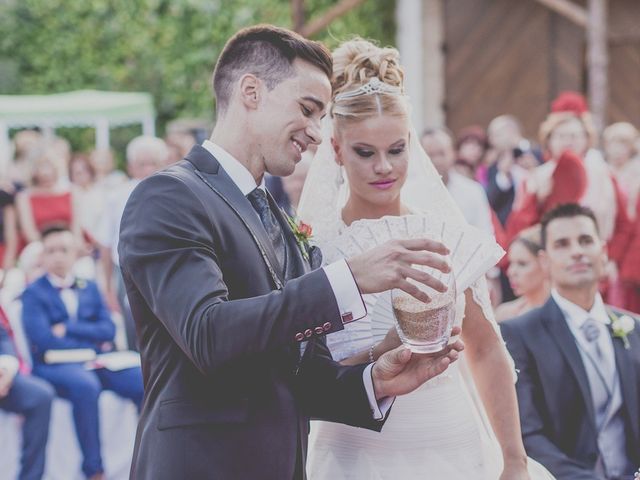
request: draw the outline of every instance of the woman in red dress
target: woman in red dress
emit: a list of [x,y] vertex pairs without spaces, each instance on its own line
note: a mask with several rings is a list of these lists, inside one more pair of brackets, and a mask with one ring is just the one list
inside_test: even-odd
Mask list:
[[633,225],[628,216],[626,199],[609,168],[599,152],[592,148],[595,144],[596,135],[585,101],[579,94],[569,93],[561,95],[554,103],[552,111],[541,125],[540,132],[541,145],[544,150],[546,162],[533,170],[516,195],[513,210],[507,222],[507,235],[511,240],[523,229],[539,222],[543,214],[561,203],[577,203],[590,207],[596,215],[601,235],[607,242],[610,263],[608,267],[609,279],[604,288],[609,303],[625,309],[627,301],[624,292],[620,289],[618,273],[628,251]]
[[65,225],[73,232],[80,242],[82,242],[82,235],[73,194],[69,188],[60,184],[55,162],[47,152],[41,152],[35,159],[32,165],[31,185],[16,196],[16,205],[19,223],[23,238],[28,243],[41,240],[41,232],[49,226],[56,224]]

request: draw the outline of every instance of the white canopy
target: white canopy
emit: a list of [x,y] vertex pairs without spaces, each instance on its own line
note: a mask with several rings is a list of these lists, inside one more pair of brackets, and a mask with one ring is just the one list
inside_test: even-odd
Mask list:
[[114,92],[83,90],[65,93],[46,95],[0,95],[0,160],[9,159],[9,129],[39,127],[45,131],[50,131],[59,127],[92,127],[96,129],[96,148],[109,148],[109,131],[110,127],[141,123],[144,135],[153,135],[155,114],[151,95],[147,93]]

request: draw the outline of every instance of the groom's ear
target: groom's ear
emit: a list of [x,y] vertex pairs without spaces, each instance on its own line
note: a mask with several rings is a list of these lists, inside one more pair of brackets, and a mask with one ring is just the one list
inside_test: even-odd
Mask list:
[[260,90],[261,82],[259,78],[252,74],[244,74],[239,81],[239,91],[240,99],[245,107],[252,110],[256,109],[260,101]]

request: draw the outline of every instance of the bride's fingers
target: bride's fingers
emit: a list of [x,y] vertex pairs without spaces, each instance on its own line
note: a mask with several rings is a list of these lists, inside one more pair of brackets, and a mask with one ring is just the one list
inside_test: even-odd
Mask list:
[[438,254],[421,251],[415,251],[407,250],[402,257],[403,261],[410,265],[415,264],[436,269],[444,273],[449,273],[451,269],[449,262],[446,258]]
[[400,270],[402,276],[406,279],[410,278],[427,286],[437,291],[442,292],[447,292],[447,286],[441,281],[430,274],[410,267],[402,267]]
[[446,357],[448,359],[449,363],[455,362],[459,357],[459,352],[456,350],[451,349],[447,354]]
[[407,249],[416,251],[423,250],[445,255],[449,254],[451,252],[449,250],[443,243],[425,238],[420,238],[416,239],[410,239],[398,240],[398,243],[402,246]]

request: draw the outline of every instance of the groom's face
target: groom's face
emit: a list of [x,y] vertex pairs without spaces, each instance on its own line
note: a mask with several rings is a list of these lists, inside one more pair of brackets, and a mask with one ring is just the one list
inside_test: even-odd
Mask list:
[[331,96],[331,87],[329,79],[321,70],[305,61],[296,59],[293,63],[297,75],[283,81],[270,91],[263,86],[260,104],[254,116],[252,127],[258,153],[261,157],[266,171],[273,175],[286,176],[294,172],[295,165],[302,159],[302,154],[310,145],[317,145],[322,141],[320,124]]

